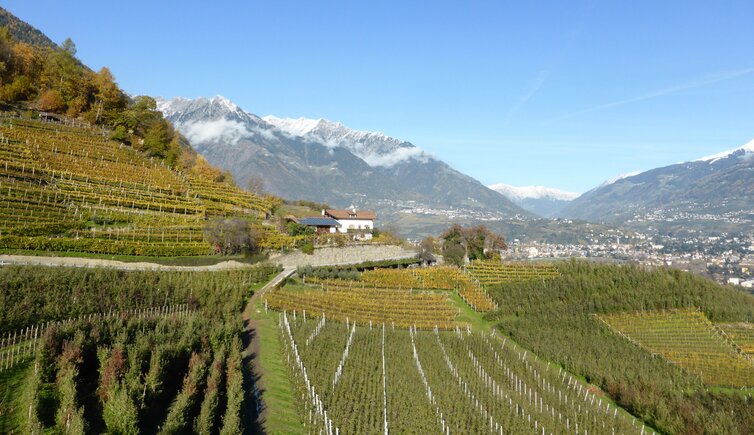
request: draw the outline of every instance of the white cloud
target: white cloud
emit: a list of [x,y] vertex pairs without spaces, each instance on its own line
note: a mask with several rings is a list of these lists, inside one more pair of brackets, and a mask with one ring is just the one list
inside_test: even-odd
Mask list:
[[391,167],[399,163],[412,159],[416,159],[420,161],[425,161],[430,158],[419,147],[402,147],[386,154],[367,154],[357,155],[369,165],[373,167],[376,166]]
[[218,120],[199,122],[181,125],[179,129],[188,138],[191,143],[220,142],[227,142],[235,146],[241,138],[248,137],[251,133],[241,122],[223,119]]
[[277,139],[273,132],[272,131],[257,127],[253,127],[253,132],[264,138],[268,140],[273,140]]

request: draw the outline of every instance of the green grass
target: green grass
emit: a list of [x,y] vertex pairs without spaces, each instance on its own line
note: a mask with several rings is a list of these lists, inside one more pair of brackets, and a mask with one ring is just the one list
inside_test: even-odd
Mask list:
[[263,397],[264,403],[267,408],[267,415],[265,425],[265,432],[272,434],[302,434],[306,433],[298,414],[287,367],[282,354],[279,338],[278,321],[279,313],[272,311],[265,313],[263,301],[258,300],[253,308],[252,317],[259,320],[260,348],[259,362],[263,375],[264,388]]
[[292,215],[296,217],[300,217],[315,216],[320,214],[322,210],[316,210],[306,206],[295,205],[289,204],[284,204],[279,206],[275,212],[275,216],[280,216],[282,217]]
[[485,319],[482,314],[476,311],[464,301],[455,291],[450,294],[450,299],[453,305],[459,309],[459,314],[456,320],[470,325],[472,329],[476,331],[491,332],[493,324]]
[[86,258],[118,261],[125,262],[146,262],[169,266],[211,266],[222,262],[231,260],[249,264],[253,264],[266,260],[267,256],[263,254],[256,254],[248,256],[242,255],[236,255],[222,256],[218,255],[206,256],[174,257],[161,257],[117,255],[100,254],[80,252],[38,251],[32,250],[0,249],[0,255],[13,255],[36,256]]
[[29,361],[18,365],[11,369],[0,371],[0,433],[15,433],[21,430],[21,425],[24,420],[23,414],[25,406],[23,406],[24,395],[18,393],[24,390],[24,386],[29,370]]
[[318,285],[304,284],[299,281],[289,280],[285,283],[284,287],[286,290],[299,291],[309,291],[321,289]]

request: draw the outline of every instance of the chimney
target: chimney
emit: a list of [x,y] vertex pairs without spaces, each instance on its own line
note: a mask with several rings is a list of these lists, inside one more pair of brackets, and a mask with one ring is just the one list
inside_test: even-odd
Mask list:
[[325,209],[322,209],[322,213],[321,211],[322,216],[325,216],[326,212]]

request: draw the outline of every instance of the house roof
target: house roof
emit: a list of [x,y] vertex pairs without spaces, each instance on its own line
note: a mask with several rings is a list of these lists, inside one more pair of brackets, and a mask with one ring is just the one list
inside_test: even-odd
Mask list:
[[376,219],[376,213],[371,210],[342,210],[328,209],[324,211],[326,215],[338,220],[347,219],[374,220]]
[[323,217],[317,216],[315,217],[310,217],[298,218],[297,221],[300,224],[310,226],[316,226],[321,227],[325,226],[330,227],[337,227],[341,226],[336,220],[328,217]]

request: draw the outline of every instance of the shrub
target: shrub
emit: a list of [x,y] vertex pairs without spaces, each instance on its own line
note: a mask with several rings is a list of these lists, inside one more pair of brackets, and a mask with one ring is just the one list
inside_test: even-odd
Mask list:
[[45,111],[60,113],[65,110],[65,102],[61,94],[56,90],[51,89],[44,92],[40,95],[38,103],[40,110]]
[[306,241],[301,247],[301,251],[305,254],[309,255],[313,255],[314,251],[314,244],[310,241]]

